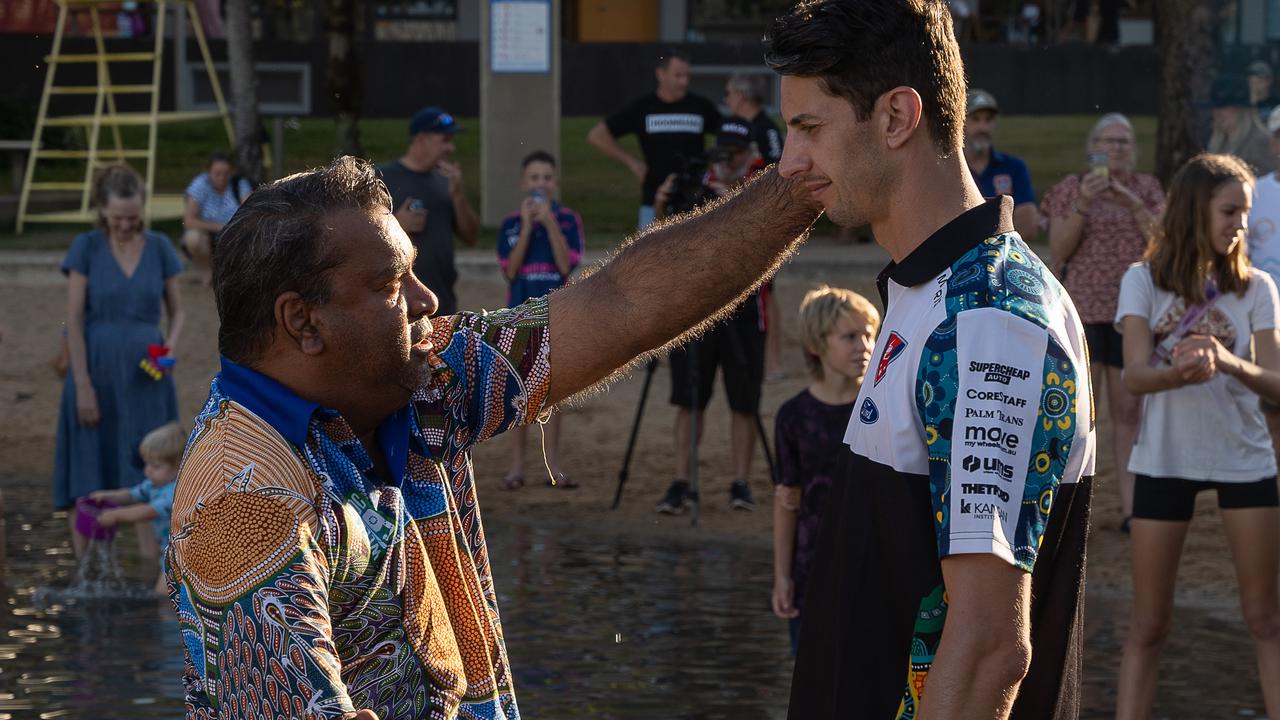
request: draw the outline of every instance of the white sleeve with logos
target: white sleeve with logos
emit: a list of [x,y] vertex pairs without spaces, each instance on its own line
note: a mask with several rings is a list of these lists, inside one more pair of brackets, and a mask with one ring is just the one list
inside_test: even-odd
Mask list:
[[1079,384],[1075,363],[1045,327],[1005,309],[990,307],[960,311],[950,337],[940,329],[932,335],[921,362],[919,403],[930,451],[930,477],[940,557],[976,553],[992,554],[1031,572],[1080,420],[1076,395]]

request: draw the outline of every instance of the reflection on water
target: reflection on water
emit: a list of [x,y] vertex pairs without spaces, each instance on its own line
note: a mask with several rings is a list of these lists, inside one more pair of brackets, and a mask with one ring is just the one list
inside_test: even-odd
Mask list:
[[[771,615],[767,605],[772,573],[768,547],[680,542],[656,536],[620,536],[572,525],[539,526],[490,520],[487,532],[521,710],[527,718],[784,718],[791,668],[785,624]],[[0,596],[0,718],[178,718],[182,713],[180,677],[182,662],[177,626],[166,601],[123,601],[38,608],[32,596],[40,586],[66,586],[75,575],[75,564],[65,544],[66,519],[43,511],[48,501],[44,485],[7,484],[9,565]],[[1197,609],[1180,609],[1164,662],[1156,719],[1261,717],[1262,707],[1251,646],[1234,605],[1199,603]],[[1084,718],[1111,717],[1119,643],[1127,626],[1127,599],[1093,592],[1089,598]],[[124,565],[137,579],[146,575],[127,551]]]

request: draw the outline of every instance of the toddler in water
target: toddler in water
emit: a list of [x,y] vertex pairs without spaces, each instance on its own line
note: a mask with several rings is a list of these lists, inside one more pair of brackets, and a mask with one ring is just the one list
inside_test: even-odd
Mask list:
[[799,311],[799,326],[805,359],[813,380],[807,388],[781,406],[776,416],[775,435],[778,464],[774,508],[774,586],[771,604],[776,615],[789,621],[793,653],[796,649],[805,584],[816,547],[817,535],[831,482],[842,456],[850,451],[841,442],[871,357],[880,323],[880,313],[865,297],[846,289],[823,286],[806,294]]
[[159,550],[161,568],[155,587],[157,593],[166,593],[164,559],[168,544],[176,476],[187,438],[180,425],[176,422],[167,424],[148,433],[141,442],[139,452],[145,464],[144,471],[146,479],[130,488],[94,491],[90,498],[116,503],[122,506],[103,511],[98,517],[98,523],[107,528],[122,523],[152,522]]

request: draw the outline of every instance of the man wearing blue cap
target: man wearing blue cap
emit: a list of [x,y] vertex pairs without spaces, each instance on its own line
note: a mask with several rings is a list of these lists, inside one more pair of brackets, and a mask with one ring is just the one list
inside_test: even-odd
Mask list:
[[437,106],[428,106],[415,113],[409,123],[409,145],[402,158],[379,165],[378,169],[392,196],[395,216],[418,250],[414,271],[423,282],[439,298],[441,314],[451,314],[457,312],[457,298],[454,290],[457,274],[454,259],[454,235],[468,245],[476,245],[480,228],[478,218],[465,197],[461,168],[451,159],[455,149],[454,134],[460,130],[453,116]]

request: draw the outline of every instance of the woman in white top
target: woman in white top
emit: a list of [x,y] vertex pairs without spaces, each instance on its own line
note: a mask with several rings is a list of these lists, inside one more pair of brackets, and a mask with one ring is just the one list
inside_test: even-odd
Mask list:
[[1132,529],[1133,616],[1120,670],[1117,710],[1119,720],[1149,718],[1155,691],[1159,654],[1170,629],[1176,572],[1199,490],[1216,490],[1237,574],[1244,618],[1254,642],[1268,717],[1280,718],[1280,517],[1275,457],[1258,396],[1280,402],[1280,341],[1276,332],[1277,291],[1269,275],[1249,266],[1244,245],[1254,179],[1248,167],[1232,156],[1204,154],[1191,159],[1173,178],[1163,223],[1141,263],[1131,266],[1122,280],[1116,323],[1123,335],[1124,381],[1129,390],[1144,397],[1142,420],[1128,467],[1136,477]]

